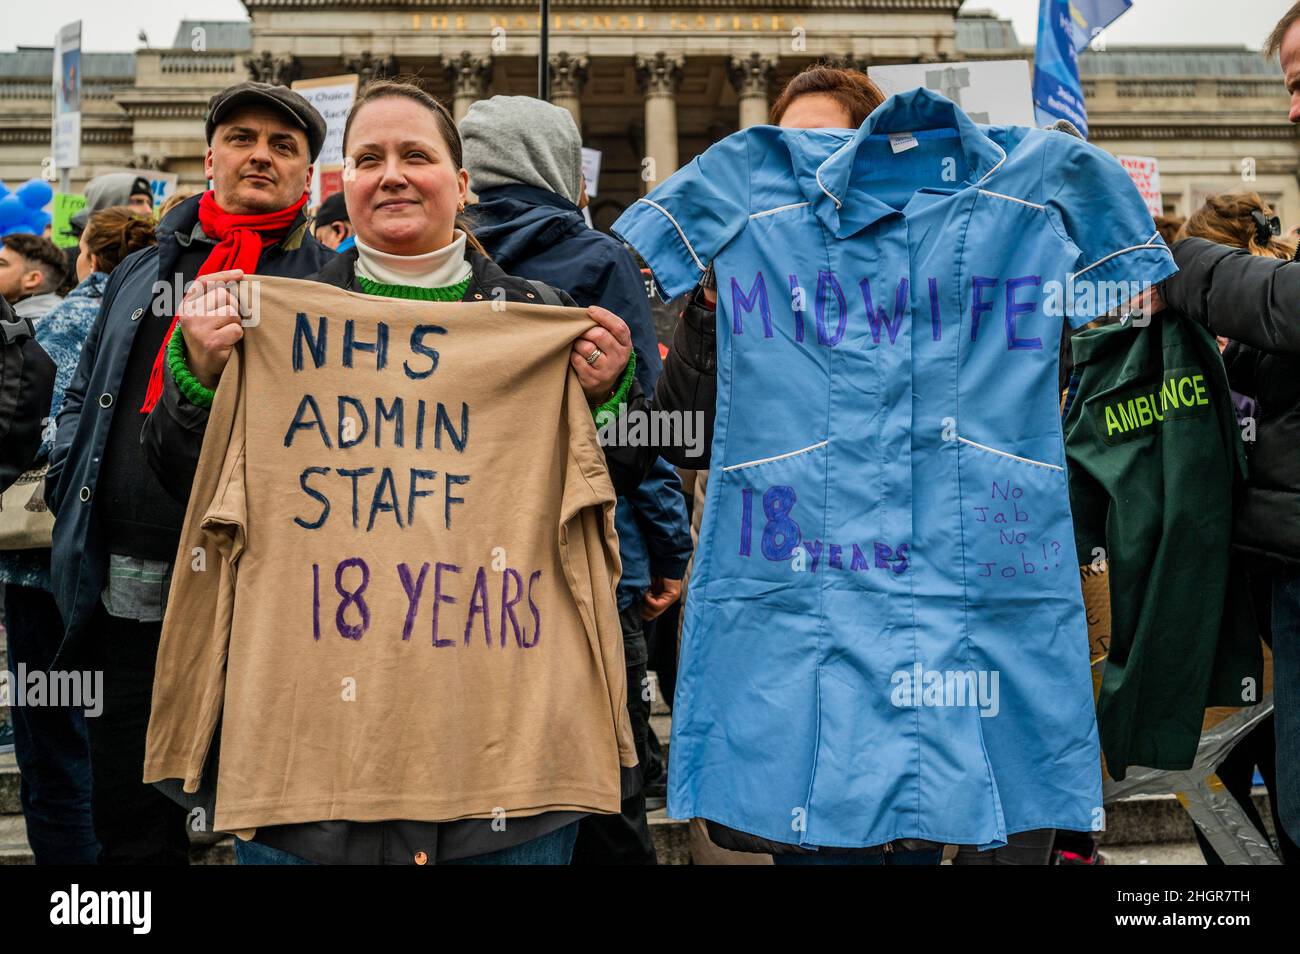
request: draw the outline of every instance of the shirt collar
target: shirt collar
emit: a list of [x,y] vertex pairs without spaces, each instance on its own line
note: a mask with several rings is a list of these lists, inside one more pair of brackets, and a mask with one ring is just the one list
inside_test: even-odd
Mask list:
[[908,133],[936,129],[956,129],[971,176],[957,186],[973,185],[982,181],[1006,159],[1005,152],[982,132],[957,104],[930,89],[918,88],[889,98],[868,117],[851,138],[822,162],[811,177],[801,177],[801,183],[819,216],[837,238],[844,238],[882,218],[897,211],[861,189],[854,189],[851,179],[859,151],[873,134]]

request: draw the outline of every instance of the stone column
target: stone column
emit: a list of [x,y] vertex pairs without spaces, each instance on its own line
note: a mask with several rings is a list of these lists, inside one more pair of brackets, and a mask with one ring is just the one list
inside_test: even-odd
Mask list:
[[678,151],[675,93],[684,71],[684,57],[659,52],[651,56],[637,55],[635,62],[638,83],[645,98],[645,140],[646,158],[653,160],[652,164],[643,167],[642,179],[648,192],[678,169]]
[[827,58],[828,65],[842,69],[854,70],[866,73],[872,61],[871,56],[866,54],[856,54],[849,52],[842,55]]
[[474,55],[469,51],[463,51],[459,56],[452,58],[443,58],[444,72],[453,85],[453,117],[458,125],[473,102],[484,97],[491,80],[492,68],[491,57]]
[[561,52],[550,57],[551,99],[553,104],[568,109],[572,116],[580,134],[582,130],[580,97],[588,75],[589,59],[585,56],[573,56],[566,52]]
[[126,161],[125,165],[130,168],[154,171],[160,171],[165,170],[166,162],[166,156],[146,152],[136,154]]
[[265,50],[256,56],[245,58],[244,63],[251,80],[276,85],[289,85],[301,76],[301,67],[297,59],[290,55],[277,56]]
[[738,112],[739,128],[743,129],[748,127],[767,123],[769,112],[769,90],[777,61],[777,57],[765,57],[755,51],[748,57],[732,57],[729,64],[728,75],[738,95]]
[[345,65],[345,72],[358,74],[358,92],[363,91],[368,84],[374,80],[397,75],[398,71],[396,58],[392,55],[378,59],[369,51],[363,51],[360,56],[347,61]]

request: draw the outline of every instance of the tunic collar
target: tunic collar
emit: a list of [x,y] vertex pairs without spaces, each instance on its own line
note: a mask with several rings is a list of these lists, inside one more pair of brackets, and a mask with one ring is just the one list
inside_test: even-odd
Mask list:
[[920,133],[928,131],[955,130],[960,139],[969,175],[958,187],[979,184],[1006,160],[1006,152],[982,132],[957,104],[930,89],[918,88],[889,98],[868,117],[850,139],[822,162],[811,176],[800,176],[800,184],[821,219],[836,237],[844,238],[897,210],[863,191],[852,188],[851,178],[860,150],[871,136],[898,133]]

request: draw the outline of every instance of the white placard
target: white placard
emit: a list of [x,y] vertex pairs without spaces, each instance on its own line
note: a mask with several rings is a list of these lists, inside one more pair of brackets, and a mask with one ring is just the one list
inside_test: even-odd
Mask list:
[[586,190],[589,198],[596,198],[602,155],[600,150],[583,147],[581,151],[582,157],[582,173],[586,186]]
[[1163,202],[1160,179],[1158,160],[1152,157],[1118,155],[1117,159],[1133,181],[1143,198],[1153,218],[1163,215]]
[[54,109],[52,123],[53,151],[56,169],[69,169],[80,165],[82,67],[81,56],[81,21],[76,21],[61,28],[55,37],[53,64]]
[[325,195],[338,191],[341,186],[341,172],[343,165],[343,133],[347,118],[357,95],[359,81],[357,74],[347,74],[296,81],[291,88],[300,94],[320,113],[326,124],[327,132],[321,152],[314,163],[315,167],[311,185],[311,205],[317,207],[322,199],[322,182],[328,183]]
[[887,65],[869,67],[868,74],[887,96],[922,87],[939,93],[959,104],[971,119],[981,124],[1035,126],[1029,64],[1023,60],[952,63]]

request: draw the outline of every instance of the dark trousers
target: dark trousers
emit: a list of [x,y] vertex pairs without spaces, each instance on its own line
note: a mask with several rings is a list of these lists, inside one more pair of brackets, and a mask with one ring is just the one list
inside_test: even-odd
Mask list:
[[1056,829],[1036,829],[1007,835],[1007,845],[1000,848],[981,851],[975,846],[966,845],[960,846],[952,863],[959,866],[972,865],[997,866],[1023,866],[1050,865]]
[[[99,853],[91,818],[91,764],[83,707],[40,705],[12,705],[11,710],[16,759],[20,772],[20,794],[28,840],[36,864],[94,864]],[[52,595],[45,590],[9,584],[5,588],[5,622],[10,670],[18,677],[20,663],[26,673],[47,671],[65,634],[63,622]],[[86,708],[94,709],[89,700],[83,699]]]
[[588,815],[581,820],[571,860],[574,865],[650,865],[658,864],[646,816],[644,789],[639,777],[648,760],[647,735],[649,726],[650,704],[647,676],[647,650],[639,602],[620,613],[627,666],[627,703],[639,764],[635,771],[638,776],[635,793],[623,799],[620,815]]
[[89,668],[103,670],[104,702],[101,716],[88,720],[93,781],[92,807],[95,832],[101,844],[100,864],[188,864],[187,810],[142,780],[146,738],[161,622],[144,623],[112,616],[100,605],[87,635]]

